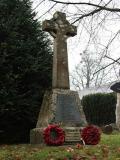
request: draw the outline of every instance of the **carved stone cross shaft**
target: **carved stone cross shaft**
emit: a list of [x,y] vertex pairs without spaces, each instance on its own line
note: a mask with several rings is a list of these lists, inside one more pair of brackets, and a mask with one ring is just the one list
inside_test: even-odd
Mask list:
[[46,20],[44,21],[42,26],[43,30],[49,32],[54,39],[54,46],[53,63],[53,69],[52,86],[54,88],[64,89],[68,89],[70,88],[69,79],[68,62],[67,45],[67,39],[68,37],[72,37],[76,35],[77,33],[77,28],[69,23],[66,19],[66,17],[65,13],[57,12],[56,12],[51,20]]

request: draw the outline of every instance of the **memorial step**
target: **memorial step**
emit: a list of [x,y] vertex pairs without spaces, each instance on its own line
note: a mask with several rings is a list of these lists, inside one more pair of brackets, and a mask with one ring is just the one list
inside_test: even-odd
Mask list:
[[67,135],[70,135],[74,134],[75,135],[80,134],[80,132],[66,132]]
[[66,141],[70,140],[71,141],[75,140],[79,141],[80,139],[80,137],[66,137],[65,139]]
[[65,136],[65,140],[68,140],[66,141],[71,140],[69,141],[74,140],[80,140],[80,135],[76,136],[76,138],[73,134],[72,136]]
[[64,127],[65,135],[65,143],[79,143],[81,140],[80,131],[80,127],[66,127],[65,129]]

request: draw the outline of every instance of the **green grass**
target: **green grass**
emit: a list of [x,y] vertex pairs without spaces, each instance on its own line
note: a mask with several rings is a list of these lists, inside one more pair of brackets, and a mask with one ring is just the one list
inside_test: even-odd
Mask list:
[[99,143],[108,145],[112,148],[113,147],[120,147],[120,133],[114,133],[110,135],[103,134],[101,138],[101,142]]
[[120,133],[115,133],[111,135],[108,135],[102,134],[101,141],[99,144],[100,145],[92,146],[81,146],[78,149],[76,145],[68,146],[50,147],[46,146],[34,145],[27,144],[23,145],[1,145],[0,148],[0,160],[120,160]]

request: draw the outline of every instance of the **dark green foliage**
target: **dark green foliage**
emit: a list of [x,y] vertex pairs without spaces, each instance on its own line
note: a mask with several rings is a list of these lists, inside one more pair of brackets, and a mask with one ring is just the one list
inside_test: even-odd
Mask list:
[[39,22],[35,18],[35,13],[32,13],[30,0],[0,0],[0,142],[8,143],[9,142],[24,142],[29,140],[29,133],[30,129],[35,127],[39,110],[42,101],[42,97],[45,90],[51,86],[51,79],[52,57],[50,45],[50,42],[45,34],[41,31],[41,27]]
[[102,125],[113,123],[115,122],[115,117],[116,101],[116,97],[115,93],[104,94],[102,93],[98,93],[96,94],[92,94],[85,96],[82,98],[82,102],[83,110],[84,110],[87,121],[89,124],[93,124],[101,126]]

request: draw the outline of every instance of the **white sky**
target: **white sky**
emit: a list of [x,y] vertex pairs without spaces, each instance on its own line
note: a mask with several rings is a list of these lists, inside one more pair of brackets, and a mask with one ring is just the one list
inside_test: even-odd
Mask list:
[[[81,53],[81,50],[79,46],[78,39],[78,35],[74,37],[68,39],[68,51],[69,63],[69,67],[70,73],[74,68],[75,64],[79,63],[80,59],[79,53]],[[51,6],[51,1],[49,4],[49,1],[46,1],[42,3],[35,11],[37,11],[37,17],[41,17],[40,20],[40,21],[44,21],[46,19],[51,19],[53,15],[55,12],[56,11],[60,11],[60,8],[58,4],[58,7],[54,7],[56,8],[52,10],[46,14],[45,14],[52,5]],[[36,4],[39,4],[40,0],[35,0],[33,4],[33,8],[34,8],[38,5]],[[43,15],[45,16],[42,16]]]
[[[69,68],[70,74],[75,67],[75,65],[79,63],[81,59],[81,57],[80,53],[83,53],[84,49],[85,50],[90,36],[89,35],[88,30],[94,31],[96,36],[92,37],[91,40],[90,47],[87,49],[91,52],[101,52],[102,48],[103,50],[104,48],[109,41],[110,37],[114,37],[115,33],[119,31],[120,27],[120,19],[116,20],[116,16],[115,18],[114,16],[115,20],[111,20],[111,16],[108,16],[107,20],[104,24],[100,24],[100,27],[97,28],[97,24],[101,22],[102,16],[101,14],[101,19],[97,19],[92,21],[92,27],[90,29],[91,25],[89,25],[91,22],[90,20],[86,21],[85,25],[82,21],[78,28],[77,35],[78,36],[73,37],[68,39],[68,50],[69,64]],[[38,16],[40,21],[44,21],[46,19],[51,19],[55,11],[61,11],[62,4],[58,4],[48,12],[47,11],[55,4],[47,0],[46,0],[37,7],[35,11],[37,12],[37,17],[38,19]],[[116,40],[115,38],[108,50],[109,55],[115,59],[119,58],[120,53],[120,37],[118,33]],[[76,8],[72,6],[69,5],[66,9],[66,7],[62,9],[62,12],[65,12],[68,17],[68,20],[71,20],[70,19],[69,15],[72,13],[76,13]],[[32,0],[33,2],[33,8],[34,8],[43,0]],[[108,62],[112,62],[111,60],[107,60]],[[96,2],[96,0],[94,0],[91,2]],[[86,7],[85,7],[81,9],[84,9],[85,11]],[[74,1],[77,2],[78,0]]]

